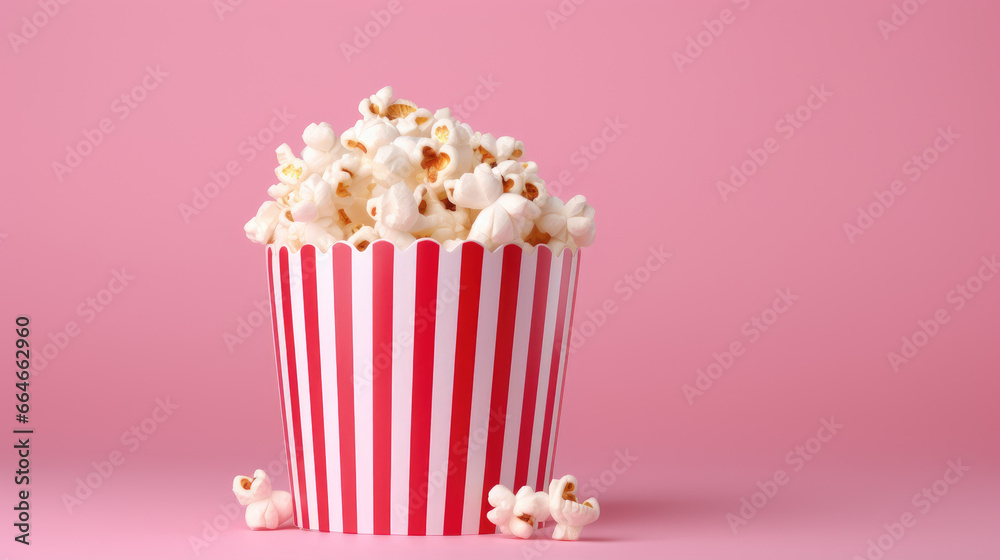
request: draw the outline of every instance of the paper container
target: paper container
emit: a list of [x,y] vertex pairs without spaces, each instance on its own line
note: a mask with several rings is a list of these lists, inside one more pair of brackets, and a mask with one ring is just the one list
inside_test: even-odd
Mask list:
[[402,251],[381,239],[362,252],[341,241],[325,253],[306,245],[299,253],[268,247],[267,257],[280,396],[296,526],[306,529],[368,534],[443,535],[493,533],[496,529],[486,518],[488,492],[498,482],[515,490],[525,484],[544,490],[552,474],[580,252],[555,255],[544,245],[529,255],[514,245],[491,252],[471,241],[448,253],[434,240],[421,240]]

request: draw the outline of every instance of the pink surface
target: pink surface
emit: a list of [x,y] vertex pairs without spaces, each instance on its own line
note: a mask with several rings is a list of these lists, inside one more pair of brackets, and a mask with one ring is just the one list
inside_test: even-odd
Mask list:
[[[998,4],[983,1],[717,2],[549,2],[453,3],[384,3],[242,3],[220,17],[209,2],[70,2],[49,18],[33,0],[6,7],[3,18],[0,154],[7,176],[0,218],[0,258],[4,259],[3,344],[11,350],[15,314],[30,314],[36,350],[53,340],[45,367],[37,357],[31,387],[31,548],[13,542],[11,476],[4,476],[4,555],[15,558],[350,557],[508,557],[854,558],[997,558],[998,384],[1000,278],[981,262],[1000,252],[998,149]],[[516,135],[560,195],[583,193],[598,210],[599,238],[584,260],[556,467],[586,480],[605,513],[579,543],[515,542],[498,536],[438,538],[363,537],[285,530],[261,535],[230,521],[232,477],[275,462],[283,454],[271,335],[267,322],[263,249],[244,240],[242,226],[266,195],[276,143],[296,143],[305,125],[325,119],[340,130],[355,122],[357,100],[386,84],[424,106],[457,106],[476,129]],[[64,503],[89,477],[95,488],[70,510]],[[8,445],[0,464],[13,472],[15,453]],[[14,427],[11,392],[7,392],[5,426]],[[343,53],[340,43],[357,40],[357,52]],[[179,204],[202,207],[185,219]],[[213,177],[227,188],[204,190]],[[960,478],[948,462],[970,468]],[[81,143],[79,162],[66,152]]]

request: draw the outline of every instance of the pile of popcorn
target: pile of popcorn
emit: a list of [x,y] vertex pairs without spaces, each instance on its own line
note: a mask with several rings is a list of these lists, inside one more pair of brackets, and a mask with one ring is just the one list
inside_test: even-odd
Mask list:
[[529,251],[544,243],[554,252],[590,245],[595,237],[594,210],[581,195],[564,202],[547,191],[534,162],[521,162],[525,145],[511,137],[479,133],[452,117],[448,108],[432,112],[404,99],[395,99],[389,86],[360,102],[361,120],[338,136],[328,123],[310,124],[303,133],[305,147],[297,156],[286,143],[277,148],[277,182],[267,192],[275,200],[266,201],[245,227],[246,234],[254,242],[287,246],[295,252],[308,243],[325,252],[337,241],[344,240],[361,250],[377,239],[386,239],[402,250],[421,237],[436,239],[448,251],[466,240],[477,241],[491,251],[505,244],[517,244]]

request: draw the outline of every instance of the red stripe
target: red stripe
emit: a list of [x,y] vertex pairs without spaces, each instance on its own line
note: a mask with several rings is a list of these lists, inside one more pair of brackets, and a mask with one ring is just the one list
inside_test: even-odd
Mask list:
[[341,469],[341,489],[344,533],[357,533],[357,503],[354,414],[354,385],[352,291],[352,247],[342,244],[337,244],[332,248],[333,260],[335,323],[340,455]]
[[518,289],[522,249],[512,244],[504,248],[498,311],[497,327],[486,453],[483,490],[479,532],[483,534],[495,532],[495,526],[487,519],[486,514],[491,507],[487,500],[489,492],[500,480],[510,375],[518,295]]
[[[290,474],[293,467],[291,458],[287,419],[287,414],[283,390],[281,361],[276,309],[273,276],[273,248],[268,246],[267,253],[268,283],[270,298],[270,309],[271,313],[278,381],[279,395],[281,406],[281,415],[284,437],[286,456],[286,462]],[[295,505],[295,490],[292,486],[292,477],[289,473],[289,485],[292,490],[291,494],[293,502],[293,524],[298,525],[297,509]]]
[[[560,389],[559,408],[556,412],[555,419],[556,425],[553,444],[553,450],[551,455],[552,463],[552,468],[554,471],[554,462],[558,441],[561,413],[565,393],[566,379],[568,376],[568,361],[570,348],[566,348],[566,356],[564,366],[563,382]],[[566,327],[572,336],[572,327],[575,314],[575,308],[577,292],[577,288],[579,281],[580,257],[580,252],[578,248],[575,254],[576,261],[574,266],[576,268],[573,287],[571,296],[572,298],[570,314],[570,322]]]
[[536,488],[541,489],[546,487],[546,470],[548,463],[548,453],[553,417],[552,418],[556,391],[562,347],[562,341],[572,260],[572,253],[568,253],[563,259],[560,286],[560,291],[554,335],[546,401],[541,440]]
[[484,248],[477,244],[465,244],[462,250],[461,257],[460,295],[458,305],[457,328],[448,468],[445,499],[444,528],[444,535],[458,535],[462,533],[462,520],[463,514],[473,387],[475,369],[477,329],[478,325]]
[[546,247],[537,247],[537,263],[533,299],[533,307],[529,335],[529,343],[518,447],[515,470],[515,481],[514,488],[519,488],[527,483],[530,452],[537,394],[542,342],[543,338],[551,260],[551,251]]
[[391,530],[391,500],[390,496],[391,478],[392,371],[393,271],[394,247],[387,243],[377,243],[372,246],[373,256],[373,302],[372,306],[373,336],[372,382],[373,386],[373,462],[374,534],[389,534]]
[[439,247],[436,242],[417,242],[417,251],[413,351],[413,364],[410,453],[408,535],[426,535],[427,500],[429,469],[430,435],[433,386],[434,345]]
[[316,248],[311,245],[306,245],[300,250],[303,288],[303,303],[308,369],[310,403],[318,516],[320,531],[329,532],[329,515],[326,460],[320,343],[318,316],[316,267]]
[[305,484],[305,468],[303,454],[303,440],[300,413],[295,354],[295,349],[291,303],[288,248],[282,247],[279,252],[282,299],[282,313],[284,326],[287,369],[290,388],[291,410],[293,425],[294,442],[296,451],[299,500],[302,508],[302,522],[301,527],[309,529],[307,490]]

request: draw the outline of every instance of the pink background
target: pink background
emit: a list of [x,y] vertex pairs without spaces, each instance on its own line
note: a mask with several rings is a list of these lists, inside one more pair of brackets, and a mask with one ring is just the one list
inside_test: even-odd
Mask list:
[[[0,212],[0,257],[4,262],[1,345],[11,349],[14,316],[29,313],[37,351],[73,320],[80,330],[32,379],[32,547],[13,544],[11,476],[4,476],[3,554],[16,558],[91,557],[247,558],[356,556],[519,558],[538,553],[546,557],[853,558],[908,513],[917,521],[899,539],[883,536],[884,558],[997,558],[997,466],[1000,278],[970,285],[981,290],[959,310],[948,294],[1000,250],[997,81],[999,5],[984,1],[927,2],[885,39],[877,23],[913,1],[585,2],[553,27],[546,17],[560,2],[404,2],[399,13],[348,61],[340,49],[387,3],[243,3],[221,19],[209,2],[71,2],[15,50],[9,40],[40,7],[31,0],[6,7],[3,17],[0,153],[7,182]],[[273,147],[286,140],[298,150],[303,127],[325,119],[339,131],[355,123],[357,100],[388,84],[425,107],[464,105],[475,129],[517,136],[551,182],[564,170],[575,179],[560,194],[583,193],[598,210],[598,242],[585,254],[575,326],[583,339],[571,355],[556,470],[587,479],[604,475],[603,516],[576,544],[487,537],[433,538],[368,537],[293,531],[252,533],[226,517],[232,477],[282,457],[282,444],[270,327],[257,327],[231,352],[224,341],[266,296],[262,247],[248,243],[241,231],[273,180]],[[689,402],[682,389],[735,341],[746,350],[704,393]],[[949,320],[896,372],[887,356],[942,307]],[[789,481],[735,534],[727,520],[780,468]],[[897,179],[907,188],[853,243],[843,229]],[[768,140],[779,149],[724,201],[716,185]],[[179,209],[234,159],[241,171],[186,224]],[[58,179],[52,167],[105,118],[114,126],[72,172]],[[681,70],[672,57],[726,8],[730,24]],[[70,513],[63,499],[117,450],[125,460]],[[284,107],[295,117],[252,161],[239,147]],[[765,311],[784,288],[799,298],[755,341],[742,325]],[[951,460],[971,468],[928,511],[912,497],[942,478]],[[151,415],[160,397],[179,407],[134,449],[121,435]],[[933,145],[940,126],[959,135],[918,178],[904,164]],[[844,426],[805,463],[787,459],[831,417]],[[141,83],[149,65],[168,73],[133,110],[113,101]],[[122,267],[135,278],[98,313],[84,310]],[[833,93],[793,130],[778,121],[808,101],[813,86]],[[606,118],[627,125],[610,144],[598,143]],[[673,254],[660,270],[644,269],[651,247]],[[639,459],[616,474],[615,452],[626,451]],[[593,143],[599,154],[584,167],[580,147]],[[8,444],[0,463],[13,472],[15,454]],[[3,423],[14,425],[9,384]],[[191,538],[205,538],[209,547],[194,551]]]

